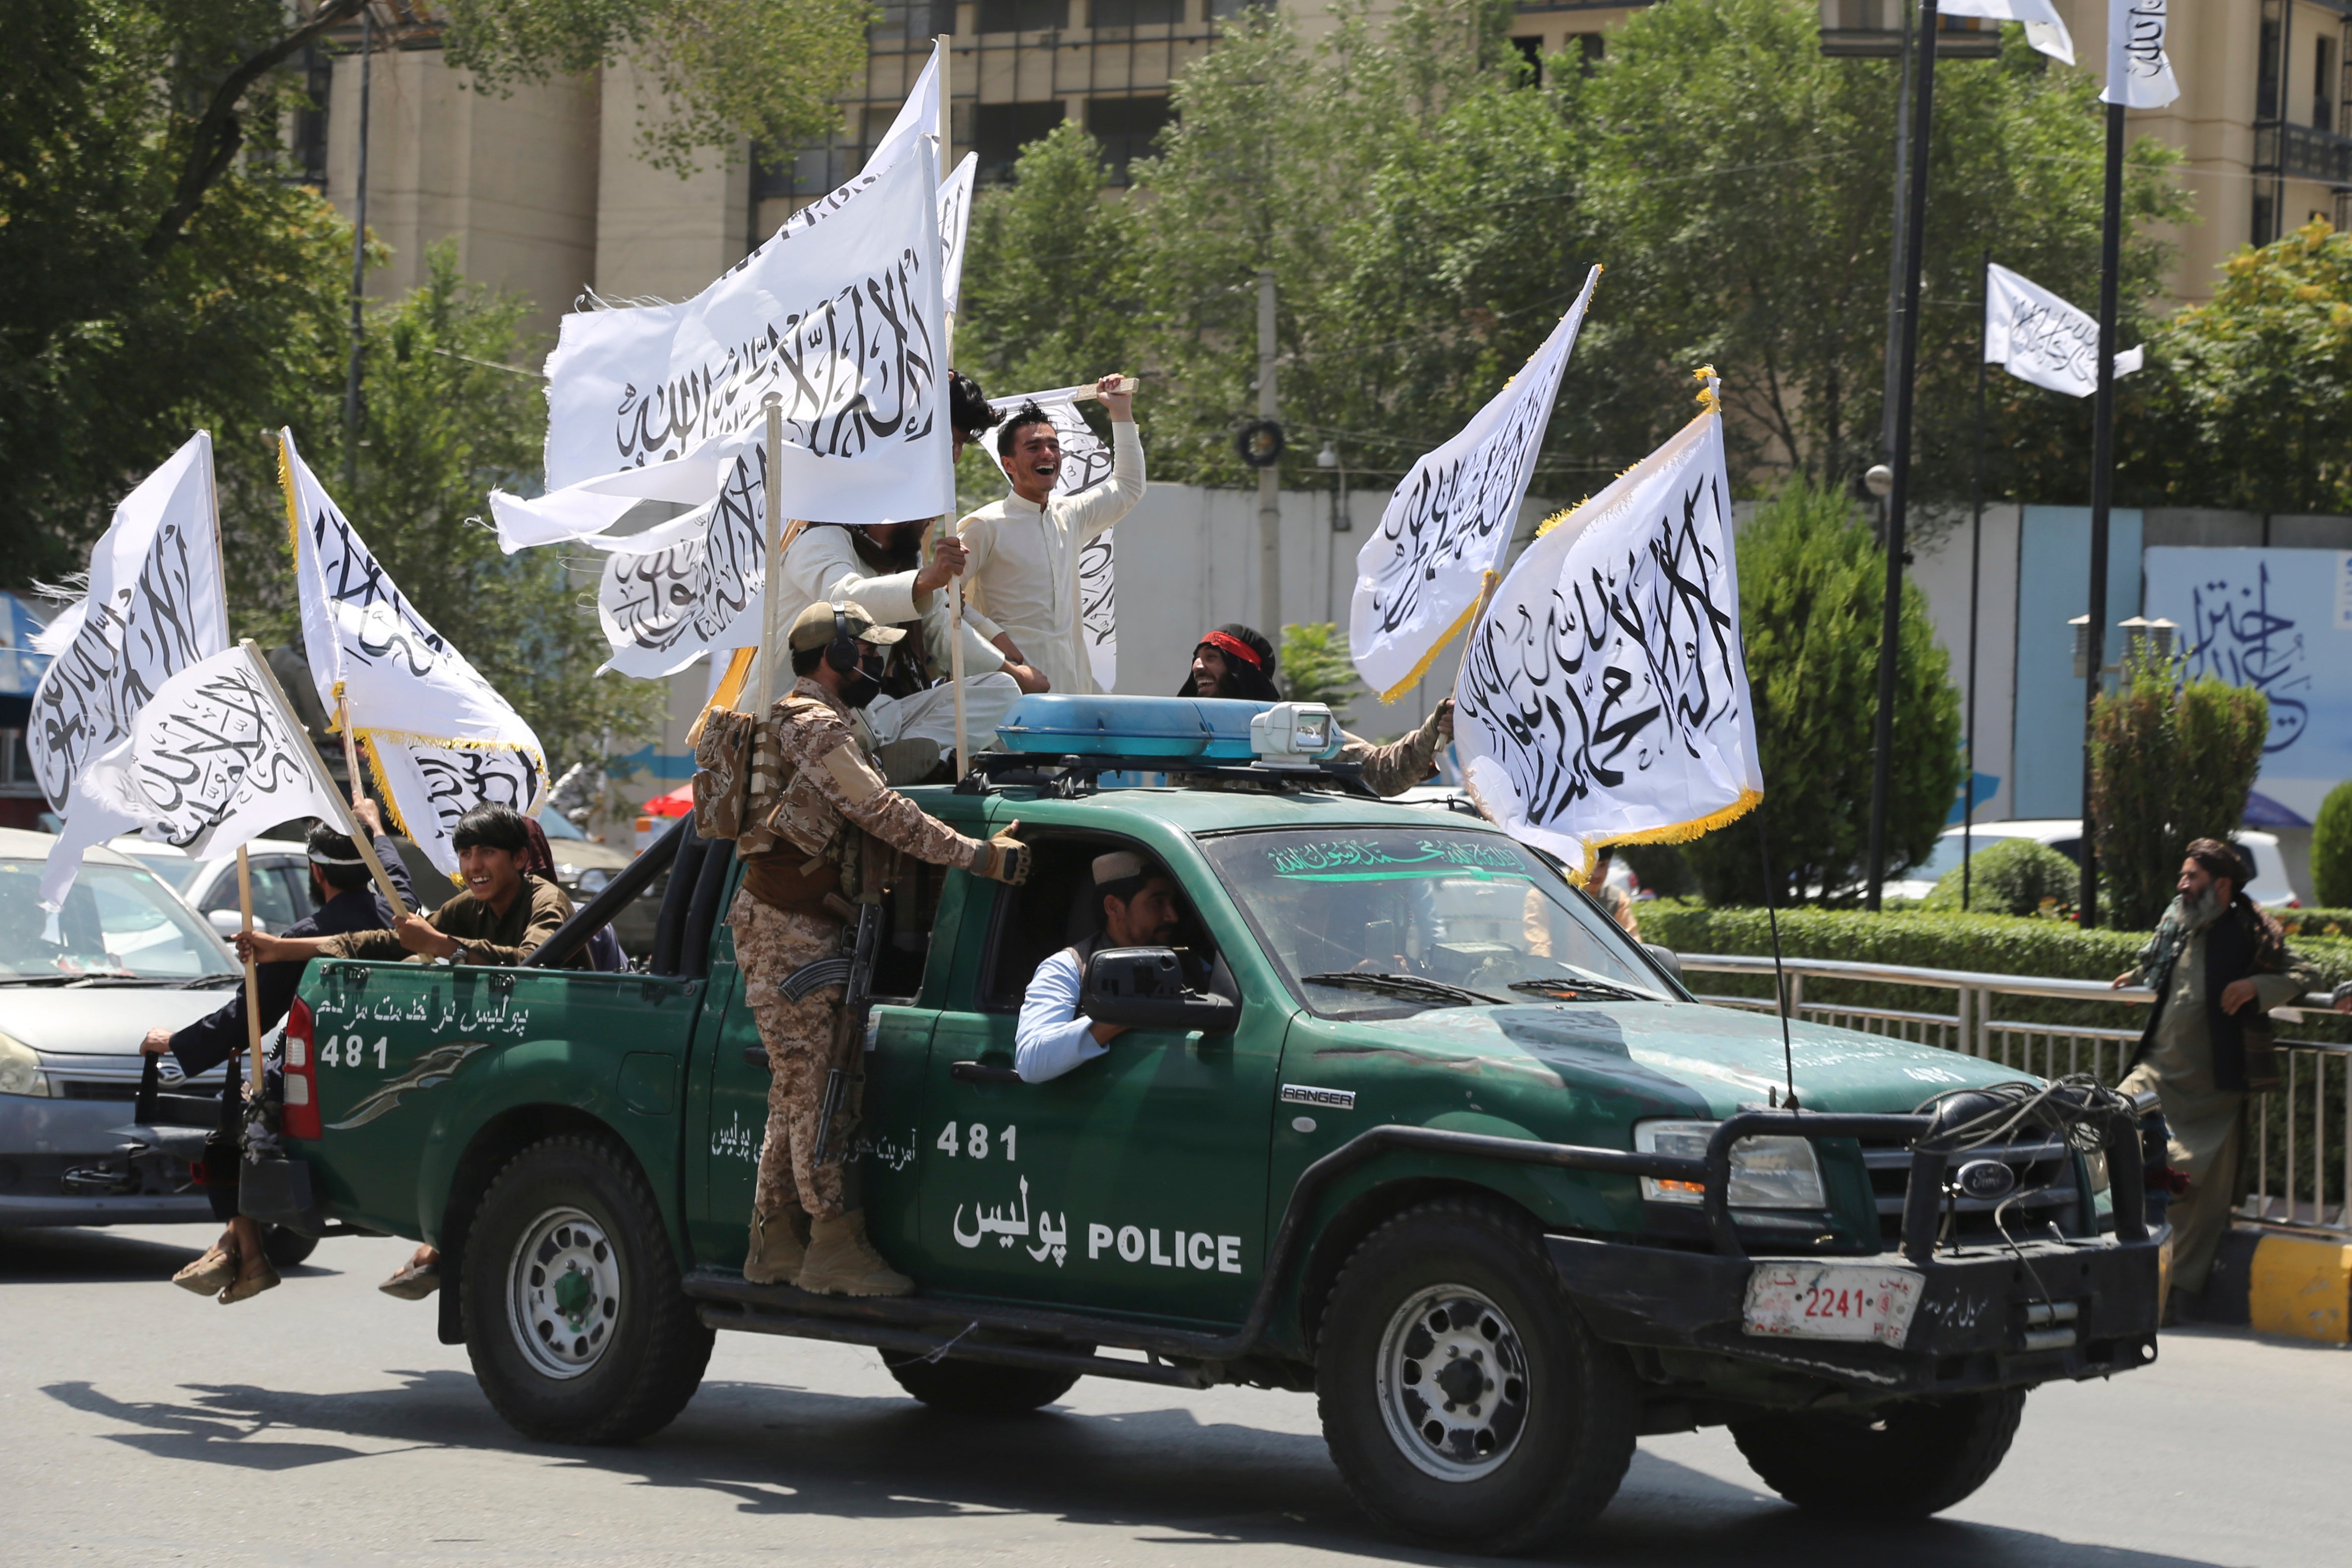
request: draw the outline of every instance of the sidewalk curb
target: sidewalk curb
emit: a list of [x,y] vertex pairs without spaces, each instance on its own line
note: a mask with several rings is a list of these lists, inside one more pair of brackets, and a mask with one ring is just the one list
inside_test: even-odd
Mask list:
[[2188,1301],[2195,1321],[2216,1326],[2243,1326],[2259,1332],[2325,1342],[2352,1342],[2352,1243],[2294,1233],[2235,1226],[2224,1234],[2204,1291]]

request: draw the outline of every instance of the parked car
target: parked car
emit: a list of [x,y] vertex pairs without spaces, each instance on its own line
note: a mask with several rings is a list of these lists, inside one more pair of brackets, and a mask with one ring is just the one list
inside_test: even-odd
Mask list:
[[[2249,862],[2252,873],[2246,891],[2256,904],[2294,908],[2301,900],[2287,879],[2275,835],[2250,828],[2232,836],[2231,841]],[[2082,826],[2080,819],[2016,819],[1975,824],[1969,832],[1979,852],[1995,839],[2017,837],[2032,838],[2081,864]],[[1944,830],[1927,861],[1909,870],[1903,880],[1886,884],[1887,895],[1924,900],[1944,875],[1960,866],[1964,828],[1955,826]]]
[[[242,969],[223,939],[148,863],[109,847],[90,847],[59,920],[60,942],[47,942],[37,889],[53,836],[0,828],[0,1226],[77,1226],[212,1221],[210,1203],[192,1183],[187,1162],[158,1152],[130,1159],[121,1152],[142,1073],[140,1041],[150,1027],[178,1029],[215,1009],[241,978]],[[218,1092],[222,1068],[184,1081],[167,1055],[162,1075],[184,1092]]]
[[[146,868],[168,884],[225,937],[239,931],[242,921],[235,855],[197,859],[176,847],[134,835],[119,836],[108,845]],[[291,839],[255,839],[248,845],[257,928],[274,935],[316,911],[304,844]]]
[[[614,875],[635,858],[634,851],[594,842],[551,807],[542,807],[537,817],[549,838],[559,881],[576,906],[583,905],[607,887]],[[635,960],[649,954],[656,932],[656,918],[667,886],[667,875],[657,877],[613,919],[613,929],[625,953]]]

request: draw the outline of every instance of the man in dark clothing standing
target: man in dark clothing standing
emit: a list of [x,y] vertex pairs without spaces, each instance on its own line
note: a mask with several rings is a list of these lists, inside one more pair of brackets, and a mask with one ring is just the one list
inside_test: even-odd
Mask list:
[[2151,1088],[2159,1097],[2169,1136],[2168,1163],[2189,1182],[2186,1192],[2169,1204],[2171,1283],[2164,1321],[2174,1321],[2179,1298],[2202,1292],[2238,1192],[2243,1139],[2242,1114],[2249,1092],[2269,1088],[2270,1010],[2290,1003],[2319,983],[2316,970],[2288,949],[2279,925],[2246,898],[2243,865],[2234,847],[2215,839],[2199,839],[2189,845],[2173,900],[2133,968],[2115,979],[2115,986],[2143,983],[2155,992],[2155,1005],[2121,1088],[2126,1094]]
[[[224,1305],[247,1299],[279,1282],[262,1249],[257,1227],[237,1212],[238,1131],[243,1120],[244,1058],[248,1042],[246,991],[241,985],[219,1009],[176,1032],[151,1028],[141,1046],[146,1055],[172,1054],[185,1075],[192,1077],[226,1062],[230,1064],[223,1089],[220,1130],[207,1143],[205,1161],[207,1197],[228,1229],[204,1257],[180,1272],[173,1281],[195,1292],[218,1295]],[[391,928],[397,913],[383,901],[353,840],[322,822],[310,830],[306,844],[317,910],[287,929],[286,937],[328,937],[352,931]],[[260,1031],[266,1034],[285,1017],[305,967],[299,960],[260,963],[257,974]],[[413,898],[403,860],[383,829],[375,803],[362,800],[353,809],[404,903]]]

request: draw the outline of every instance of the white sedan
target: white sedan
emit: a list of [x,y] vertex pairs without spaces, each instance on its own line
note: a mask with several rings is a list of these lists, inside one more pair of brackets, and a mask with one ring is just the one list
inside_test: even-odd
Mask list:
[[[2231,840],[2252,866],[2246,891],[2254,903],[2277,907],[2298,905],[2299,897],[2287,879],[2275,835],[2250,828],[2234,835]],[[1970,831],[1973,851],[1979,852],[1997,839],[2029,837],[2080,863],[2082,831],[2081,819],[2018,819],[1976,823]],[[1904,880],[1885,884],[1886,895],[1925,899],[1943,875],[1958,867],[1963,857],[1963,827],[1956,826],[1944,830],[1927,861],[1908,870]]]

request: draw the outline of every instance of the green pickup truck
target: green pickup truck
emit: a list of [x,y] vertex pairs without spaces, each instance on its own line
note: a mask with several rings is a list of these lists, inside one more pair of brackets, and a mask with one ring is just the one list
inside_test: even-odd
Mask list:
[[[1019,820],[1036,868],[1018,888],[922,866],[889,896],[851,1172],[879,1248],[919,1289],[894,1300],[820,1297],[740,1278],[769,1078],[723,915],[739,879],[731,849],[681,823],[520,970],[316,961],[288,1022],[282,1163],[245,1179],[247,1212],[314,1234],[333,1224],[426,1239],[442,1249],[441,1339],[465,1344],[487,1395],[518,1430],[549,1441],[624,1443],[659,1429],[692,1397],[721,1327],[872,1346],[913,1396],[969,1413],[1028,1411],[1092,1374],[1193,1388],[1236,1382],[1316,1394],[1331,1455],[1360,1505],[1400,1536],[1463,1551],[1512,1551],[1552,1541],[1606,1506],[1641,1436],[1727,1423],[1765,1482],[1801,1505],[1853,1515],[1921,1515],[1957,1502],[1999,1465],[2032,1385],[2129,1371],[2156,1357],[2158,1248],[2143,1215],[2137,1127],[1951,1051],[1825,1027],[1778,1019],[1696,1002],[1669,953],[1633,943],[1549,862],[1475,817],[1375,801],[1338,765],[1207,753],[1160,760],[1047,735],[950,788],[910,791],[925,810],[974,837]],[[1034,1085],[1013,1071],[1015,1014],[1036,963],[1089,931],[1091,859],[1112,847],[1140,848],[1172,870],[1190,907],[1174,948],[1097,953],[1087,973],[1087,1011],[1132,1026],[1100,1059]],[[649,877],[670,872],[646,973],[597,973],[551,968]]]

